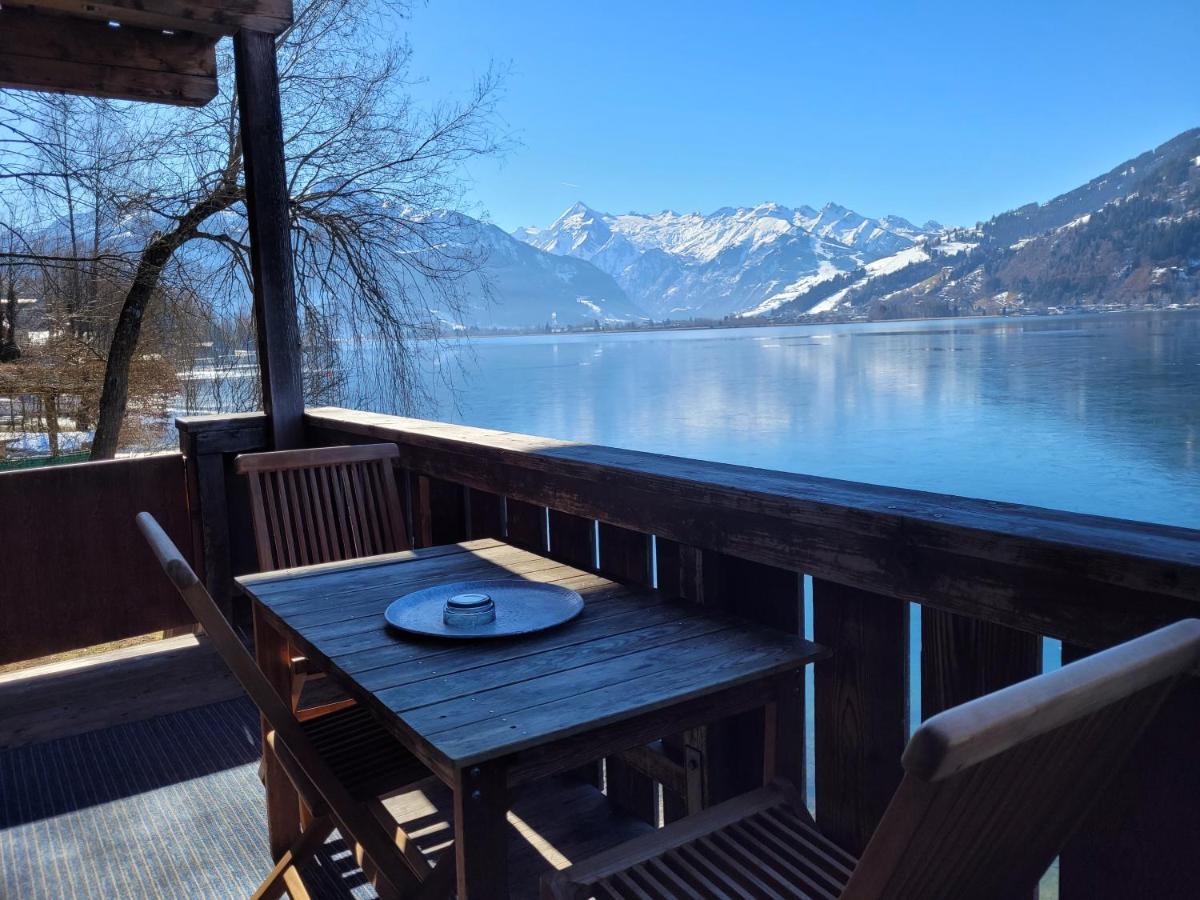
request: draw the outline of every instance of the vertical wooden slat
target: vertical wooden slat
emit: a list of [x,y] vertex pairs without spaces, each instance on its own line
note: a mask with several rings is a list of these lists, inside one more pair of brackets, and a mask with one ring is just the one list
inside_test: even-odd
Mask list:
[[371,537],[370,552],[376,554],[383,552],[387,545],[387,541],[382,531],[377,505],[377,489],[370,476],[371,465],[367,462],[353,466],[361,490],[360,503],[363,516],[368,526]]
[[316,552],[320,554],[321,559],[331,561],[337,558],[331,547],[326,527],[326,509],[321,494],[319,483],[319,469],[309,469],[304,471],[306,491],[309,501],[309,513],[315,529]]
[[292,515],[297,554],[301,565],[307,565],[314,561],[310,553],[307,540],[307,524],[305,520],[306,510],[302,506],[297,488],[298,473],[292,470],[282,472],[286,484]]
[[595,568],[595,522],[592,520],[551,509],[548,516],[549,554],[555,558],[579,568],[590,570]]
[[379,552],[385,552],[397,549],[399,544],[399,537],[394,530],[391,518],[388,514],[388,505],[385,488],[385,476],[383,468],[386,464],[390,466],[390,462],[377,461],[366,464],[364,474],[369,486],[369,492],[372,499],[372,512],[376,519],[381,541]]
[[[599,571],[607,576],[632,584],[647,586],[651,583],[651,543],[648,535],[600,522],[598,530],[599,543],[598,547]],[[619,756],[606,758],[606,792],[611,802],[631,815],[651,824],[658,824],[658,790],[654,780],[625,763]]]
[[487,537],[502,538],[504,534],[504,498],[496,494],[469,488],[466,493],[468,538],[473,540]]
[[351,546],[347,530],[348,526],[342,513],[343,502],[340,492],[336,470],[321,468],[320,474],[328,512],[329,530],[332,543],[336,544],[335,559],[341,560],[351,556]]
[[921,612],[921,716],[925,718],[1035,675],[1041,671],[1041,639],[1037,636],[936,609],[923,608]]
[[647,586],[652,583],[651,562],[651,537],[643,533],[601,522],[598,527],[599,547],[599,571],[605,576],[628,583]]
[[546,551],[545,532],[546,508],[517,500],[506,498],[506,532],[508,541],[519,546],[541,552]]
[[[1175,900],[1194,897],[1200,881],[1200,771],[1195,750],[1200,746],[1200,680],[1192,676],[1177,685],[1147,729],[1121,771],[1115,777],[1060,856],[1059,879],[1061,900],[1105,900],[1135,897]],[[1063,644],[1063,664],[1086,656],[1091,651]]]
[[816,785],[816,816],[823,832],[851,854],[861,854],[902,777],[900,758],[907,740],[908,633],[909,603],[814,578],[813,585],[814,640],[832,649],[832,657],[815,665]]
[[290,524],[286,524],[287,517],[280,503],[280,485],[278,477],[279,473],[266,473],[263,480],[264,491],[275,549],[275,568],[285,568],[294,565],[291,559]]
[[466,504],[463,485],[434,478],[429,478],[429,496],[431,523],[431,538],[434,546],[457,543],[467,539]]
[[357,504],[349,479],[348,466],[340,465],[333,468],[331,474],[338,486],[338,491],[341,501],[340,514],[345,518],[347,525],[347,533],[349,540],[347,557],[355,557],[364,555],[364,546],[365,540],[356,517],[356,510]]
[[353,498],[351,505],[351,512],[357,525],[361,541],[358,551],[359,556],[371,555],[376,545],[376,539],[369,519],[366,493],[361,477],[360,467],[354,464],[350,464],[345,467],[346,478],[349,487],[347,496]]
[[426,477],[410,473],[407,480],[410,511],[412,519],[413,540],[416,547],[428,547],[433,545],[433,533],[432,510],[430,480]]

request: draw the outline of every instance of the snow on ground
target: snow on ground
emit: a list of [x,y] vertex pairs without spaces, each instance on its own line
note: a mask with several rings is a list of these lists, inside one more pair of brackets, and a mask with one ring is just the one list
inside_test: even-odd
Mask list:
[[946,256],[953,256],[964,252],[968,252],[976,248],[978,244],[962,241],[950,240],[946,240],[939,243],[933,248],[938,254]]
[[[50,454],[49,434],[33,432],[0,432],[0,443],[6,444],[9,452],[16,452]],[[72,452],[80,450],[93,440],[94,432],[66,431],[58,434],[59,452]]]
[[[849,292],[850,288],[844,288],[814,306],[808,310],[808,314],[814,314],[828,312],[833,310],[843,302]],[[862,284],[861,280],[858,284]]]
[[592,301],[581,297],[576,299],[580,305],[584,306],[590,313],[597,317],[603,316],[604,312],[600,306]]
[[782,305],[795,299],[807,292],[816,285],[829,280],[841,274],[841,270],[826,260],[821,260],[817,272],[799,279],[781,290],[770,296],[757,306],[740,315],[751,317],[762,315],[775,309]]
[[893,273],[915,263],[923,262],[930,259],[930,255],[923,247],[918,245],[906,249],[867,264],[864,268],[869,278]]

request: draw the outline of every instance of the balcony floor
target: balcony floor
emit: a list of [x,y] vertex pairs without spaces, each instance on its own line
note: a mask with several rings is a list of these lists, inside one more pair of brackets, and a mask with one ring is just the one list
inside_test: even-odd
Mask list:
[[[239,697],[128,722],[122,709],[115,724],[80,732],[78,719],[52,740],[30,741],[31,732],[50,734],[62,708],[44,707],[45,723],[27,716],[19,740],[0,749],[0,896],[36,900],[67,897],[247,897],[269,869],[262,786],[258,778],[259,728],[257,713],[248,701]],[[510,878],[513,897],[535,897],[540,873],[644,832],[648,826],[615,814],[603,795],[587,784],[567,779],[549,779],[518,798],[511,815]],[[398,819],[407,823],[421,849],[434,852],[448,843],[447,791],[432,783],[386,802]],[[372,897],[376,895],[336,834],[305,873],[314,897]],[[143,665],[124,660],[91,677],[124,690],[125,705],[150,689],[143,671],[135,688],[127,667]],[[37,679],[25,679],[20,692],[37,691]],[[202,698],[212,685],[193,684],[193,693]],[[178,696],[182,684],[177,673],[169,688]]]

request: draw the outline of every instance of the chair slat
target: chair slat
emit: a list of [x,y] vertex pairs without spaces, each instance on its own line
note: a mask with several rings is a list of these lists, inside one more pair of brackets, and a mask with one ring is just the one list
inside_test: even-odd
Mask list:
[[860,860],[855,860],[821,834],[785,783],[778,782],[672,823],[654,834],[603,852],[543,879],[545,897],[576,897],[602,884],[621,893],[632,881],[640,890],[672,897],[780,897],[828,900],[958,900],[1001,900],[1030,895],[1043,873],[1104,791],[1173,687],[1200,666],[1200,620],[1188,619],[1052,672],[1001,690],[934,716],[917,730],[904,754],[905,775]]

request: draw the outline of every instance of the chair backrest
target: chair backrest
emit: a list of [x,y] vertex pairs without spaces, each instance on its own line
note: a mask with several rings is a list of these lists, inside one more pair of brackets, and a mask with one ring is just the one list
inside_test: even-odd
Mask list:
[[410,549],[394,467],[399,450],[393,443],[242,454],[235,459],[235,471],[248,477],[255,539],[260,568],[265,571],[336,561]]
[[1031,891],[1120,766],[1178,678],[1200,665],[1200,620],[1188,619],[939,714],[925,722],[913,736],[903,756],[904,778],[854,871],[843,898],[1007,898]]

